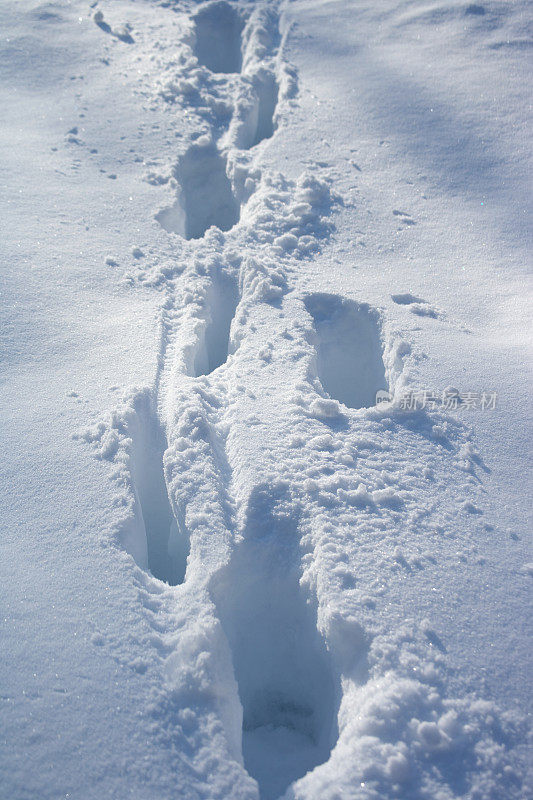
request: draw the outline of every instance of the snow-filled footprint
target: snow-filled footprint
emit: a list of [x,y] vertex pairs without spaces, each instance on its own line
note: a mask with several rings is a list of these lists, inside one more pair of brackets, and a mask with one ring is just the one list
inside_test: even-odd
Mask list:
[[337,736],[336,718],[337,693],[325,644],[317,629],[315,613],[300,585],[301,572],[298,529],[296,515],[283,491],[277,492],[268,486],[260,485],[253,490],[248,502],[242,541],[238,544],[229,565],[218,574],[212,584],[212,591],[221,621],[232,651],[234,668],[243,710],[243,756],[246,769],[258,781],[262,800],[271,800],[280,796],[292,782],[327,760]]
[[312,317],[316,336],[317,362],[317,373],[324,389],[330,396],[348,407],[356,409],[374,406],[377,391],[388,389],[383,358],[378,313],[368,305],[351,301],[338,295],[317,293],[306,297],[304,301],[306,309]]

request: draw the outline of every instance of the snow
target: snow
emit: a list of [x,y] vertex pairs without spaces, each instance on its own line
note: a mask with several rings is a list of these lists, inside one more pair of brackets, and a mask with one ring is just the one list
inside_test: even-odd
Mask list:
[[517,1],[316,0],[256,1],[22,0],[4,3],[0,54],[3,262],[1,277],[2,389],[2,798],[273,800],[519,798],[526,796],[527,718],[530,706],[530,483],[529,275],[528,94],[529,3]]

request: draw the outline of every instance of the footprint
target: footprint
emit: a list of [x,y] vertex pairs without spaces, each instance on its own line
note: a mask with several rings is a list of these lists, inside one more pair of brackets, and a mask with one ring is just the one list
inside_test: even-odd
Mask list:
[[156,219],[164,229],[188,239],[202,238],[209,227],[215,226],[224,231],[231,229],[240,219],[240,205],[234,195],[230,181],[226,173],[226,159],[221,155],[213,141],[199,141],[192,144],[179,160],[173,173],[178,183],[177,199],[173,206],[162,210],[156,215]]
[[436,319],[439,317],[438,311],[427,304],[423,303],[424,304],[413,304],[409,307],[410,312],[418,316],[424,316]]
[[215,73],[239,73],[242,65],[241,37],[244,26],[244,20],[235,8],[223,0],[217,0],[207,4],[198,11],[194,17],[195,29],[195,42],[194,51],[199,63]]
[[275,131],[276,127],[274,120],[278,99],[278,85],[275,76],[268,70],[264,70],[256,75],[253,80],[254,90],[257,98],[257,102],[251,115],[250,126],[253,133],[250,144],[244,149],[248,149],[257,145],[262,141],[272,137]]
[[135,408],[136,414],[128,425],[128,433],[133,441],[130,462],[132,481],[138,511],[137,541],[126,543],[126,548],[133,556],[141,568],[148,568],[155,577],[171,585],[181,584],[184,579],[189,548],[188,537],[174,515],[169,500],[163,470],[163,456],[167,446],[165,437],[155,413],[151,407],[150,397],[145,394],[136,399]]
[[213,581],[212,592],[232,653],[234,670],[243,711],[243,756],[246,769],[259,783],[261,800],[272,800],[281,796],[291,783],[328,759],[337,737],[337,693],[325,644],[316,627],[316,617],[300,586],[297,520],[283,494],[274,494],[271,486],[260,485],[252,491],[248,504],[242,542],[238,544],[230,563]]
[[397,304],[402,305],[408,305],[414,303],[424,303],[424,300],[410,293],[403,293],[391,295],[392,300]]
[[131,35],[128,25],[123,25],[113,29],[104,19],[103,13],[100,11],[96,11],[93,17],[94,22],[101,30],[115,38],[119,39],[124,42],[130,44],[134,43],[134,39]]
[[409,306],[409,311],[418,316],[425,316],[436,319],[439,317],[439,312],[424,300],[410,293],[402,293],[391,295],[391,299],[397,304],[402,305]]
[[194,373],[196,377],[209,374],[226,362],[228,355],[231,324],[239,301],[239,294],[236,280],[227,275],[218,273],[214,279],[207,293],[208,319],[199,341],[198,348],[194,362]]
[[400,217],[401,223],[408,226],[412,226],[416,225],[416,221],[413,219],[411,214],[395,208],[392,212],[394,216]]
[[476,15],[481,16],[485,14],[485,8],[478,4],[472,3],[474,4],[469,4],[465,10],[465,15]]
[[244,67],[241,74],[250,83],[251,89],[246,102],[242,99],[231,123],[235,131],[234,143],[242,149],[251,149],[264,140],[272,137],[277,127],[276,114],[279,98],[279,85],[286,82],[288,72],[283,60],[279,60],[280,44],[279,18],[273,9],[264,8],[252,14],[243,34]]
[[304,305],[312,317],[317,338],[317,371],[324,390],[333,398],[354,409],[374,406],[377,392],[387,388],[380,335],[379,319],[377,313],[366,304],[360,304],[332,294],[314,294],[305,298]]

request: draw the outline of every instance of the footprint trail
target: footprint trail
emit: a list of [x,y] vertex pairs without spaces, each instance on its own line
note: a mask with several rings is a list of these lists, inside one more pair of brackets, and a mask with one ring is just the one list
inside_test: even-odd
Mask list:
[[[454,779],[444,766],[437,776],[427,753],[462,746],[472,759],[480,741],[492,737],[479,710],[462,698],[448,697],[439,673],[441,655],[414,622],[383,632],[380,602],[385,590],[429,561],[405,552],[406,541],[429,539],[439,525],[453,528],[471,490],[477,462],[463,425],[444,414],[421,411],[405,415],[393,398],[403,384],[410,346],[389,327],[381,311],[360,299],[365,287],[355,285],[347,295],[331,293],[328,276],[313,274],[314,259],[327,249],[342,203],[328,171],[305,171],[296,181],[269,171],[265,154],[280,141],[293,108],[298,108],[296,70],[285,61],[278,5],[215,1],[192,6],[184,21],[180,55],[169,66],[157,98],[178,118],[184,112],[197,128],[181,139],[165,179],[152,178],[167,195],[167,205],[154,214],[170,256],[153,281],[164,293],[158,375],[154,388],[133,392],[109,419],[86,433],[101,457],[114,461],[117,483],[126,488],[124,516],[116,527],[116,540],[133,557],[167,622],[150,621],[164,656],[161,725],[172,744],[185,753],[192,776],[180,795],[259,800],[352,797],[354,787],[372,785],[376,798],[408,790],[418,797],[429,786],[450,797]],[[409,293],[392,295],[392,302],[409,308],[423,301]],[[386,409],[375,405],[380,391],[393,397]]]

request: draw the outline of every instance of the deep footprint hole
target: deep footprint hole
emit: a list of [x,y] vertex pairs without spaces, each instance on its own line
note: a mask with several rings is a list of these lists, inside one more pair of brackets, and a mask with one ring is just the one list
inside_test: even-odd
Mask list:
[[325,643],[317,629],[316,616],[300,585],[300,562],[296,519],[278,507],[268,487],[257,487],[251,495],[244,539],[228,567],[218,577],[212,592],[232,651],[233,662],[243,714],[242,746],[245,768],[258,783],[262,800],[273,800],[283,795],[289,785],[328,759],[338,734],[337,727],[338,693]]
[[213,142],[193,144],[180,159],[174,170],[174,176],[178,184],[177,198],[174,205],[159,212],[155,218],[167,232],[176,233],[186,239],[197,239],[203,237],[208,228],[215,226],[223,231],[230,230],[240,219],[240,205],[233,192],[232,186],[226,172],[226,159],[221,155]]
[[231,324],[233,320],[239,300],[239,295],[237,283],[230,275],[219,273],[214,276],[206,297],[208,316],[205,327],[199,339],[198,346],[194,361],[193,374],[197,377],[210,374],[227,361],[229,350]]
[[305,306],[312,318],[317,340],[317,372],[324,390],[333,398],[353,409],[367,408],[375,405],[377,391],[388,389],[383,356],[378,313],[366,304],[360,304],[342,297],[330,294],[313,294],[304,299]]
[[249,147],[254,147],[264,140],[272,137],[276,129],[275,118],[279,92],[277,80],[271,72],[266,72],[257,76],[254,80],[254,88],[257,99],[257,103],[253,110],[252,117],[252,125],[253,133]]
[[241,38],[245,22],[236,9],[223,0],[206,4],[194,17],[195,29],[195,42],[194,51],[199,63],[215,73],[239,73],[242,65]]
[[148,568],[154,577],[171,585],[178,585],[184,580],[189,550],[189,538],[173,513],[169,499],[164,475],[163,458],[167,445],[166,438],[156,415],[152,410],[148,398],[143,398],[136,409],[137,413],[135,428],[132,432],[133,445],[131,459],[131,470],[138,511],[137,540],[135,550],[132,554],[141,567]]

